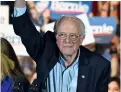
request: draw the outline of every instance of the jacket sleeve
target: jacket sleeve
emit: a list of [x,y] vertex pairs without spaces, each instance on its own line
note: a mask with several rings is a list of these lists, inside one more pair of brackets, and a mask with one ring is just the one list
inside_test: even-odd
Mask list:
[[109,61],[107,61],[108,63],[109,64],[105,65],[105,67],[99,79],[98,84],[96,88],[96,92],[108,92],[108,87],[110,76],[110,71],[111,69]]
[[44,47],[44,40],[40,35],[40,34],[36,29],[28,15],[27,10],[24,14],[18,17],[13,17],[12,20],[14,30],[16,35],[20,36],[21,38],[21,40],[24,45],[25,46],[28,53],[35,61],[37,61],[41,55],[43,51]]

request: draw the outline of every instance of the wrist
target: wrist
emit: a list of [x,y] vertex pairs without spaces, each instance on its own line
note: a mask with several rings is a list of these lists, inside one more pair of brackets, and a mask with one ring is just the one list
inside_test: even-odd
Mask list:
[[15,0],[14,7],[17,8],[24,8],[26,6],[26,2],[23,0]]

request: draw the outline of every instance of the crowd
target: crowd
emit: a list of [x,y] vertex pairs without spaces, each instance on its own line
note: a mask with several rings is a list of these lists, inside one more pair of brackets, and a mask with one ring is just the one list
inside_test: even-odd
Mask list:
[[[117,19],[117,27],[116,32],[113,37],[109,44],[99,44],[95,43],[84,46],[91,50],[93,49],[94,52],[99,53],[108,60],[111,64],[111,68],[110,81],[108,85],[108,92],[120,92],[120,12],[120,1],[92,1],[93,6],[92,8],[92,12],[87,16],[92,17],[96,16],[105,17],[116,17]],[[34,61],[29,57],[17,56],[16,55],[12,47],[8,41],[6,39],[2,38],[1,39],[1,92],[12,92],[10,91],[5,91],[8,90],[12,90],[13,87],[16,82],[15,83],[16,78],[21,77],[26,81],[25,85],[27,85],[32,84],[33,80],[35,80],[37,75],[36,74],[36,65]],[[52,22],[54,21],[56,21],[51,19],[51,13],[49,9],[44,10],[42,14],[41,13],[37,11],[34,1],[28,1],[27,4],[29,9],[28,10],[31,17],[31,19],[34,24],[35,25],[40,26],[42,36],[45,32],[44,25]],[[14,90],[16,90],[15,88],[14,86]],[[97,8],[94,7],[98,6],[97,7]],[[29,80],[29,84],[28,82]]]

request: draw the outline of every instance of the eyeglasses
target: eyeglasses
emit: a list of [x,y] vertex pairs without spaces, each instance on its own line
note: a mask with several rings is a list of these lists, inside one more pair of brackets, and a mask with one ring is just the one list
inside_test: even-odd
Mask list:
[[78,38],[81,37],[82,40],[84,38],[84,34],[79,34],[81,35],[73,33],[69,34],[67,34],[63,32],[60,33],[57,33],[57,36],[61,38],[63,40],[64,40],[68,37],[66,36],[69,36],[69,39],[73,41],[74,41]]

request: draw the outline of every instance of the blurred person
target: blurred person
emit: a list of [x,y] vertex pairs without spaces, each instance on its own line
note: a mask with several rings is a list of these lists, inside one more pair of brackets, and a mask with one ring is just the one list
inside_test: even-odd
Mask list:
[[39,26],[40,28],[39,33],[40,31],[41,36],[43,36],[45,32],[45,30],[43,26],[45,21],[44,19],[45,19],[43,16],[43,12],[38,12],[38,11],[35,5],[35,1],[27,1],[27,3],[29,10],[28,8],[31,19],[35,26]]
[[47,24],[52,22],[51,19],[51,14],[49,9],[47,9],[43,12],[44,24]]
[[[109,9],[110,5],[109,6],[109,1],[92,1],[92,11],[89,15],[90,17],[97,16],[106,17],[110,14],[107,13],[109,13]],[[96,7],[96,8],[95,9],[95,7]]]
[[98,6],[99,16],[103,17],[107,17],[109,12],[109,1],[98,1]]
[[32,64],[34,67],[33,66],[34,70],[33,73],[32,73],[30,82],[32,85],[32,82],[36,79],[37,79],[36,66],[36,64],[34,60],[32,60]]
[[24,73],[27,79],[29,80],[30,84],[32,83],[35,78],[36,80],[36,65],[35,61],[34,61],[28,56],[19,56],[19,61],[21,62],[20,65],[22,69],[22,70]]
[[35,8],[31,8],[29,11],[32,18],[31,18],[33,23],[38,26],[42,26],[42,21],[40,19],[40,15]]
[[118,77],[112,77],[111,76],[110,81],[108,85],[108,92],[120,92],[120,78]]
[[112,55],[111,64],[111,77],[116,76],[120,76],[120,63],[117,59],[117,58],[116,54],[114,54]]
[[[111,45],[110,50],[111,54],[113,52],[117,53],[118,59],[121,59],[120,58],[120,38],[118,36],[114,36],[111,41],[110,44]],[[119,60],[119,61],[120,61],[121,60]]]
[[44,25],[48,24],[52,22],[51,18],[51,14],[49,9],[48,9],[44,10],[44,11],[42,15],[42,19],[43,21],[42,31],[45,32],[46,31],[44,27]]
[[109,16],[112,17],[116,17],[117,19],[117,24],[120,24],[120,12],[119,14],[120,10],[120,1],[110,1],[110,7],[108,8],[110,8],[109,12]]
[[23,79],[25,79],[24,75],[19,65],[19,63],[16,55],[11,45],[6,39],[2,38],[1,39],[1,92],[13,92],[14,87],[15,85],[15,81],[17,77],[19,77]]
[[117,21],[117,26],[116,29],[117,27],[116,34],[116,35],[120,37],[120,1],[110,1],[110,5],[109,16],[112,17],[116,17]]
[[42,21],[40,19],[41,13],[38,12],[35,6],[34,1],[28,1],[27,3],[29,10],[29,11],[32,21],[35,25],[42,26]]
[[27,1],[27,5],[28,5],[30,9],[33,8],[35,8],[35,4],[34,1]]
[[81,20],[76,17],[72,16],[64,16],[57,20],[54,26],[54,32],[52,32],[48,31],[42,38],[32,23],[26,11],[25,1],[23,0],[16,0],[15,3],[15,9],[19,12],[18,8],[24,10],[24,12],[13,17],[13,25],[15,33],[21,37],[22,41],[26,48],[29,54],[34,60],[36,62],[37,66],[36,71],[37,69],[37,79],[36,84],[37,82],[36,88],[38,88],[40,92],[44,92],[42,91],[49,92],[107,92],[108,90],[108,85],[110,74],[110,62],[107,62],[107,60],[98,54],[95,53],[90,51],[81,45],[85,37],[85,28],[84,24]]
[[111,44],[110,50],[111,58],[111,76],[120,76],[120,38],[118,36],[114,36],[113,39],[112,39],[110,44]]
[[40,12],[41,11],[37,10],[36,3],[38,2],[42,2],[40,1],[28,1],[27,4],[29,6],[29,10],[33,20],[34,19],[37,21],[41,21],[41,26],[45,24],[51,23],[52,22],[51,19],[51,14],[49,9],[44,9],[44,10]]
[[28,1],[27,4],[29,7],[29,12],[32,18],[31,18],[33,23],[36,25],[40,26],[41,30],[40,29],[40,34],[43,36],[45,32],[45,30],[44,25],[52,22],[51,17],[51,13],[49,9],[45,9],[42,11],[41,12],[37,9],[36,4],[38,2],[42,2],[40,1]]
[[[106,17],[116,17],[117,21],[117,28],[120,27],[120,1],[93,1],[92,4],[93,8],[92,6],[92,11],[89,16],[91,17],[95,16]],[[119,31],[119,29],[117,33],[121,32]],[[98,8],[95,8],[96,7]]]

